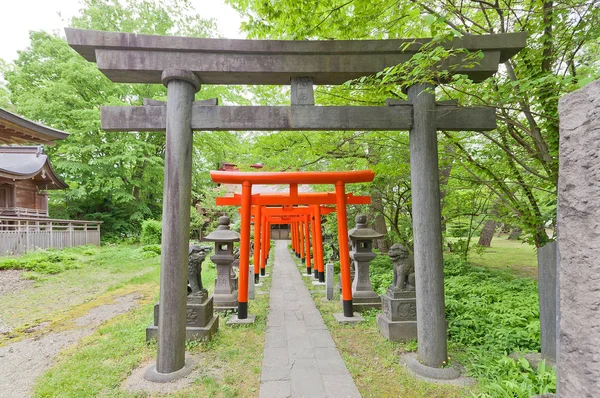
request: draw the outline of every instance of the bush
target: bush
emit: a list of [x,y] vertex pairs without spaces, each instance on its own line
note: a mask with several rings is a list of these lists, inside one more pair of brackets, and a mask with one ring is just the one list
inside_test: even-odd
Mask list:
[[153,245],[148,245],[142,246],[141,250],[142,252],[142,257],[147,258],[155,257],[156,256],[161,254],[161,246],[157,244],[151,244]]
[[387,289],[393,282],[393,265],[390,259],[387,255],[378,253],[377,257],[371,261],[370,270],[370,277],[373,289],[380,295],[385,293]]
[[71,254],[62,252],[47,250],[41,250],[35,252],[29,253],[20,258],[11,258],[0,261],[0,269],[19,269],[28,271],[32,271],[44,274],[57,274],[66,270],[80,268],[83,264],[77,260],[77,257]]
[[140,242],[144,245],[161,244],[162,226],[162,222],[155,220],[145,220],[142,224],[142,229],[140,237]]

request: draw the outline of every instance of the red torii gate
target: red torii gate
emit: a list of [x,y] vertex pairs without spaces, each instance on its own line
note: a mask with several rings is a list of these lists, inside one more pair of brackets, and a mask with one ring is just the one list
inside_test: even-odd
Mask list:
[[[211,171],[211,177],[214,183],[229,184],[237,184],[242,186],[242,194],[227,198],[217,198],[217,205],[228,205],[241,206],[240,249],[238,304],[238,319],[243,320],[248,318],[248,281],[249,269],[250,225],[253,205],[258,206],[275,205],[279,206],[336,204],[337,211],[338,231],[343,308],[345,317],[353,317],[348,240],[346,205],[352,195],[347,195],[345,191],[345,184],[352,183],[371,182],[376,175],[370,170],[343,172],[239,172]],[[289,195],[252,195],[252,186],[257,184],[266,185],[290,185]],[[298,193],[298,184],[330,184],[335,185],[335,193]]]
[[[311,221],[312,228],[311,233],[313,237],[313,245],[315,278],[319,278],[319,281],[324,282],[324,265],[322,247],[321,224],[321,215],[328,214],[335,212],[335,208],[316,205],[300,207],[283,206],[275,207],[253,206],[254,211],[253,218],[255,221],[255,232],[257,228],[255,215],[257,212],[262,216],[260,222],[261,235],[257,236],[256,231],[254,236],[255,258],[254,262],[255,280],[258,276],[257,265],[257,249],[259,246],[261,251],[260,260],[260,274],[265,276],[265,269],[266,261],[268,256],[270,240],[270,224],[288,224],[293,225],[297,222],[307,223]],[[370,200],[369,196],[359,197],[352,196],[348,204],[359,204],[368,203]],[[307,274],[311,274],[310,254],[306,264],[307,270]],[[309,247],[310,238],[306,238],[307,248]],[[293,246],[296,252],[295,242],[294,241]],[[306,249],[309,254],[310,249]]]

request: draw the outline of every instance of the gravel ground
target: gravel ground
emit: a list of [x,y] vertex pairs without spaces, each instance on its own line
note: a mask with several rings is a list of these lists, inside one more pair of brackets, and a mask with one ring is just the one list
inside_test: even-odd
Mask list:
[[[23,271],[17,270],[0,270],[0,303],[2,300],[2,296],[17,292],[23,289],[33,286],[34,281],[30,280],[22,280],[20,277]],[[10,332],[11,328],[0,318],[0,334]]]
[[49,333],[32,339],[23,340],[0,348],[0,395],[4,398],[13,398],[30,397],[35,379],[51,366],[59,353],[65,348],[78,342],[78,340],[93,333],[99,325],[116,316],[125,313],[136,307],[137,294],[131,294],[125,296],[117,297],[114,304],[101,305],[92,309],[85,315],[74,320],[75,328],[64,332]]
[[23,280],[20,278],[22,271],[18,270],[0,270],[0,297],[24,289],[33,285],[34,281],[30,280]]

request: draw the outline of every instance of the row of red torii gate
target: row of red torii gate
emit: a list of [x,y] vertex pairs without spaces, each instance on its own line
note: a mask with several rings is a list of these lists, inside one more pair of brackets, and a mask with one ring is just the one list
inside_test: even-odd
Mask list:
[[[353,317],[346,205],[352,204],[370,204],[370,196],[356,196],[346,192],[346,184],[371,182],[376,174],[369,170],[342,172],[256,172],[248,173],[217,171],[210,172],[213,182],[221,184],[237,184],[242,186],[242,192],[231,197],[217,198],[216,204],[222,206],[240,206],[241,219],[240,234],[240,250],[237,318],[242,320],[248,318],[248,288],[251,221],[254,220],[254,278],[257,283],[261,273],[264,275],[270,240],[268,233],[271,224],[291,224],[293,247],[306,262],[307,273],[311,275],[314,254],[314,271],[317,278],[324,282],[324,265],[321,229],[321,216],[336,211],[338,224],[338,237],[340,256],[340,273],[344,316]],[[289,185],[289,192],[285,194],[252,194],[252,186],[258,184]],[[324,184],[335,185],[335,192],[320,192],[298,193],[298,184]],[[313,251],[310,241],[313,236]]]

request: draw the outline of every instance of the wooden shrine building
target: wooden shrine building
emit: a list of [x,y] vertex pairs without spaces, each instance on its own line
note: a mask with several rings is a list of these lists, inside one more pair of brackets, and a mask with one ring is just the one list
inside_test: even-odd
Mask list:
[[13,254],[20,254],[36,248],[60,248],[88,244],[100,244],[100,222],[50,219],[48,209],[48,190],[67,189],[67,184],[56,174],[42,145],[55,145],[55,141],[67,138],[69,134],[31,121],[0,108],[0,144],[6,144],[0,147],[0,255]]

